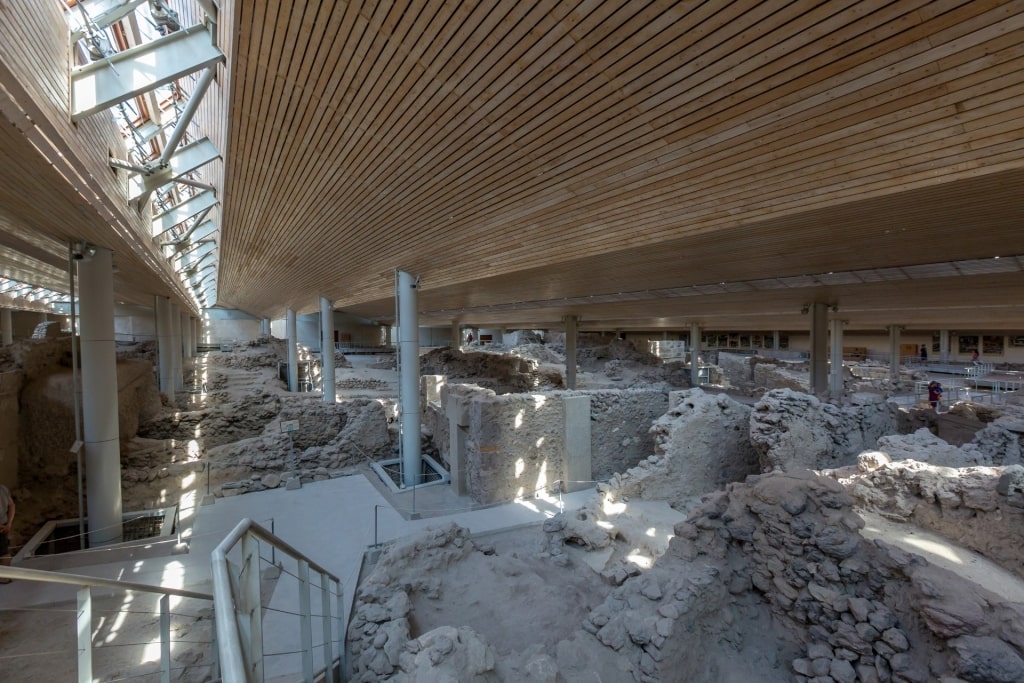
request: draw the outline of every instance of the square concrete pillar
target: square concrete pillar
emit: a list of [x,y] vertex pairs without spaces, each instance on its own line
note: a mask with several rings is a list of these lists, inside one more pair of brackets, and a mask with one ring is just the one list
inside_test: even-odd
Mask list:
[[447,404],[445,412],[449,422],[449,450],[448,459],[450,470],[450,484],[454,493],[459,496],[469,495],[466,476],[467,463],[466,442],[470,420],[468,402],[461,396],[448,396]]
[[421,394],[425,406],[427,403],[438,405],[440,404],[440,393],[442,388],[446,383],[446,375],[421,375]]
[[592,488],[592,458],[590,397],[586,395],[564,396],[564,425],[565,467],[564,478],[566,491],[571,492]]

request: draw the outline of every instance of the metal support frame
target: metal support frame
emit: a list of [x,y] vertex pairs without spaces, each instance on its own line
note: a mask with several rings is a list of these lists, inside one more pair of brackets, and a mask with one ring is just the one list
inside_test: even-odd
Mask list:
[[[78,0],[79,9],[84,9],[89,18],[89,23],[96,28],[102,29],[116,22],[130,14],[146,0]],[[84,20],[79,13],[72,9],[69,14],[71,29],[71,41],[76,42],[85,36],[87,31]]]
[[219,202],[215,193],[210,191],[204,191],[188,199],[153,217],[153,236],[159,236],[193,217],[209,211]]
[[154,191],[172,182],[181,182],[181,176],[191,172],[220,157],[220,153],[208,138],[204,137],[176,149],[168,160],[165,167],[150,167],[146,169],[148,173],[137,174],[129,177],[129,200],[143,200]]
[[225,59],[206,26],[198,25],[175,32],[139,46],[115,54],[71,71],[71,119],[75,122],[199,70],[212,67]]
[[196,84],[185,107],[179,115],[174,127],[162,151],[159,161],[160,166],[165,166],[180,142],[192,120],[205,93],[214,79],[215,73],[215,66],[210,66],[203,73]]

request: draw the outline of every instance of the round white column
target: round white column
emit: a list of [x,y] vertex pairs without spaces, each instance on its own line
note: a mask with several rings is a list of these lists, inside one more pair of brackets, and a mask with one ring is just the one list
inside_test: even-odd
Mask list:
[[173,383],[176,391],[181,391],[184,389],[183,382],[183,368],[181,322],[181,316],[179,312],[179,308],[176,304],[170,303],[170,326],[172,339],[171,344],[172,371]]
[[158,349],[160,380],[160,391],[166,394],[173,404],[175,398],[175,390],[173,360],[173,331],[171,321],[170,301],[167,297],[157,296],[155,304],[157,323]]
[[84,445],[87,477],[87,501],[90,547],[119,542],[122,537],[122,512],[116,360],[114,336],[112,253],[97,246],[95,256],[78,261],[80,313]]
[[298,392],[297,365],[297,342],[296,315],[295,311],[289,308],[286,313],[286,335],[288,351],[288,383],[289,391],[294,392]]
[[323,402],[329,404],[334,404],[336,400],[335,377],[334,334],[334,321],[332,301],[325,297],[320,297],[321,336],[322,340],[321,346],[322,366]]
[[409,274],[398,270],[399,328],[400,403],[401,409],[403,484],[408,487],[418,484],[421,467],[420,438],[419,363],[417,289],[416,279]]

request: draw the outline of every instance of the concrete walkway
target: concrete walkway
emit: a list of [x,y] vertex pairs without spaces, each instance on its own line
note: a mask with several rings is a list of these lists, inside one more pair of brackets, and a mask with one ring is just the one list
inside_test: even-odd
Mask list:
[[[181,503],[182,539],[189,544],[189,552],[166,557],[139,559],[73,568],[69,573],[212,592],[211,550],[243,519],[248,517],[269,529],[342,580],[346,616],[352,601],[364,553],[376,541],[382,543],[428,528],[457,523],[478,534],[542,521],[565,509],[578,509],[593,493],[593,489],[557,497],[526,500],[475,510],[459,507],[466,502],[451,496],[450,504],[436,505],[446,494],[435,490],[421,502],[433,501],[432,507],[418,506],[422,515],[445,509],[451,512],[419,519],[406,519],[396,508],[405,506],[406,516],[412,505],[410,493],[399,494],[393,504],[362,474],[307,484],[297,490],[277,489],[215,500],[213,505],[196,507],[189,497]],[[283,572],[272,589],[264,620],[265,652],[290,652],[297,649],[298,622],[292,613],[298,610],[294,564],[283,561]],[[19,581],[0,588],[0,608],[22,608],[75,600],[75,587]],[[266,677],[290,680],[289,674],[300,670],[298,655],[274,655],[266,658]],[[261,548],[261,557],[271,558],[270,548]],[[319,624],[314,624],[315,640],[319,641]],[[313,614],[319,613],[315,595]],[[276,559],[280,562],[285,559],[279,552]],[[101,589],[96,595],[111,594]]]

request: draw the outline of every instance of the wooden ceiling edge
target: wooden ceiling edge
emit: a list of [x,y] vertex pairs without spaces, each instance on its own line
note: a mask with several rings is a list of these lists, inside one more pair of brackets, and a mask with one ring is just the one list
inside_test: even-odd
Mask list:
[[[121,250],[116,246],[127,246],[131,258],[153,275],[153,284],[160,283],[165,286],[165,291],[154,291],[149,294],[171,294],[181,304],[198,315],[200,311],[193,303],[182,283],[178,281],[171,265],[162,257],[158,246],[133,230],[125,210],[131,210],[127,196],[111,198],[104,188],[94,184],[92,175],[77,153],[83,147],[65,139],[51,124],[7,66],[0,60],[0,96],[0,112],[50,165],[51,169],[83,200],[85,207],[97,215],[100,221],[110,225],[120,244],[98,246],[111,249],[116,257]],[[57,159],[50,157],[31,140],[25,125],[38,129],[39,133],[58,155]],[[60,170],[59,163],[79,179],[99,202],[87,201],[81,190],[73,184],[67,174]],[[126,291],[115,292],[115,297],[137,300],[130,286]],[[101,206],[123,227],[120,231],[102,214]],[[17,250],[24,255],[48,263],[32,255]],[[24,121],[12,120],[12,115],[23,117]],[[62,242],[51,234],[46,234],[57,243]]]

